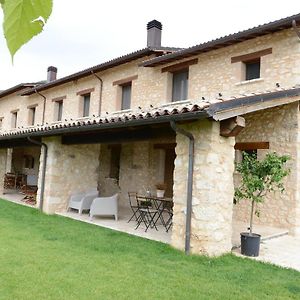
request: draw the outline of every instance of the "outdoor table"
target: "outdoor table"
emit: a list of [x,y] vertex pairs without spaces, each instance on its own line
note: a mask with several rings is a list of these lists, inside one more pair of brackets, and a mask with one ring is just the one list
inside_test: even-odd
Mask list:
[[173,199],[171,198],[164,197],[160,197],[149,195],[144,196],[140,195],[137,195],[137,199],[141,202],[148,202],[154,205],[152,207],[158,211],[158,215],[155,221],[154,220],[155,225],[159,219],[160,219],[162,223],[165,227],[167,230],[167,225],[162,216],[164,209],[164,205],[167,204],[173,203]]

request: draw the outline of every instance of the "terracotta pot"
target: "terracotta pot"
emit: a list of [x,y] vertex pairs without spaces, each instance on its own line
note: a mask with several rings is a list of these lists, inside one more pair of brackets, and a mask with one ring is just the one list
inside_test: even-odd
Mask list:
[[164,197],[165,190],[159,190],[157,189],[156,193],[157,191],[157,197],[161,198]]

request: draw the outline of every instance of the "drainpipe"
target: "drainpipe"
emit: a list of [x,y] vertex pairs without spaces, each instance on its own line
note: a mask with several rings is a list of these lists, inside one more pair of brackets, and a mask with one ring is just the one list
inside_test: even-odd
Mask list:
[[40,186],[40,199],[39,208],[42,212],[43,210],[44,195],[45,185],[45,178],[47,161],[48,147],[45,143],[40,142],[30,138],[31,137],[27,137],[27,140],[30,142],[39,146],[44,150],[43,153],[43,157],[42,174]]
[[46,96],[45,96],[39,92],[38,92],[36,88],[35,89],[35,93],[39,95],[44,99],[43,104],[43,108],[42,121],[42,125],[44,125],[45,120],[45,116],[46,100]]
[[181,134],[189,138],[189,155],[188,172],[187,193],[186,217],[185,243],[185,254],[188,255],[190,254],[190,248],[191,228],[192,206],[193,179],[194,159],[194,136],[189,132],[181,128],[177,127],[175,122],[174,121],[170,121],[171,128],[177,133]]
[[292,23],[292,27],[295,32],[297,35],[300,40],[300,32],[298,28],[297,29],[297,24],[295,20],[293,20]]
[[92,69],[91,74],[93,75],[99,80],[100,84],[99,99],[99,109],[98,114],[100,117],[101,113],[102,107],[101,108],[102,104],[102,95],[103,85],[103,81]]

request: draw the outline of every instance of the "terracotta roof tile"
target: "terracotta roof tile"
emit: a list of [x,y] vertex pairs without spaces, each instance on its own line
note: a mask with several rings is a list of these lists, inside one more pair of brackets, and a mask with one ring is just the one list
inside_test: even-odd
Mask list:
[[[249,95],[230,97],[222,99],[213,99],[212,101],[204,100],[187,100],[179,102],[169,103],[155,107],[146,107],[139,109],[115,112],[110,114],[106,113],[100,116],[95,116],[87,118],[64,120],[64,121],[51,124],[39,125],[34,127],[22,128],[18,128],[12,131],[3,133],[0,137],[0,139],[5,139],[5,137],[23,135],[42,132],[50,132],[57,129],[67,128],[71,129],[81,127],[97,126],[101,127],[102,124],[118,124],[127,123],[134,120],[145,120],[163,118],[167,116],[174,116],[195,113],[204,111],[208,112],[212,111],[217,107],[226,105],[226,103],[238,103],[238,105],[243,105],[243,99],[246,104],[249,99],[256,98],[260,101],[267,96],[269,101],[274,95],[274,98],[294,96],[300,96],[300,87],[294,87],[289,89],[277,88],[268,92],[264,91],[260,93],[253,93]],[[207,112],[207,117],[210,115]]]

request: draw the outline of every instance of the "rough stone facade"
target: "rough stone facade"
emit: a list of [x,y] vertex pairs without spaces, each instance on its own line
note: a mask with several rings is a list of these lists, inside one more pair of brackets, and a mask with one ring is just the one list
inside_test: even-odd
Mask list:
[[[40,147],[23,147],[18,148],[14,148],[12,152],[12,158],[11,156],[12,164],[11,171],[15,173],[27,175],[33,175],[38,176],[39,171],[39,167],[40,153],[41,152]],[[27,156],[31,156],[33,159],[33,168],[27,168],[24,164],[24,157]]]
[[[255,216],[254,220],[254,224],[262,224],[270,226],[281,227],[289,229],[291,233],[295,233],[296,227],[299,227],[299,218],[300,214],[297,215],[297,210],[299,207],[299,157],[299,112],[298,103],[291,104],[279,107],[245,115],[246,123],[246,127],[236,138],[236,142],[269,142],[271,148],[267,150],[258,150],[258,159],[262,158],[267,152],[276,152],[281,155],[285,154],[290,156],[291,158],[287,165],[291,170],[291,174],[284,180],[285,186],[285,190],[282,194],[278,192],[274,193],[269,193],[266,197],[265,203],[259,205],[260,214],[259,218]],[[248,201],[242,201],[234,207],[234,219],[242,221],[249,222],[250,210],[250,205]],[[235,172],[235,184],[238,185],[240,175]]]
[[[97,184],[99,164],[99,157],[100,145],[71,145],[73,146],[62,145],[59,137],[44,138],[43,141],[48,147],[48,153],[45,184],[44,203],[44,212],[49,213],[53,213],[57,211],[61,211],[66,209],[69,198],[71,194],[88,190],[90,188],[96,188]],[[43,150],[42,152],[40,166],[40,172],[43,165]],[[41,177],[40,175],[38,186],[40,191]],[[38,193],[37,205],[39,205],[39,195]]]
[[[189,125],[183,126],[183,128],[192,133],[195,138],[195,150],[193,194],[191,245],[191,252],[197,254],[219,255],[219,254],[230,251],[232,246],[231,240],[232,226],[233,187],[234,155],[234,138],[225,138],[220,136],[219,127],[219,123],[206,120]],[[176,158],[175,163],[174,186],[174,214],[172,234],[172,245],[177,248],[183,249],[185,236],[185,218],[187,186],[188,158],[188,139],[184,136],[177,134]]]
[[[188,99],[198,100],[203,97],[212,101],[219,97],[220,92],[224,98],[250,93],[275,89],[277,83],[287,89],[300,83],[300,45],[297,37],[292,29],[288,29],[272,34],[259,37],[233,45],[198,55],[192,58],[198,58],[198,64],[189,67],[189,78]],[[152,105],[159,105],[171,102],[172,75],[168,72],[161,72],[161,67],[147,68],[138,66],[141,62],[150,58],[152,56],[139,59],[98,73],[103,81],[102,99],[100,104],[100,81],[93,75],[46,90],[41,93],[46,97],[46,104],[45,123],[58,123],[55,119],[55,104],[52,100],[58,97],[66,97],[63,101],[63,114],[62,119],[75,119],[82,118],[82,96],[76,94],[87,89],[95,89],[91,92],[90,115],[97,115],[120,110],[120,86],[112,83],[138,74],[138,78],[132,81],[131,108],[135,109],[141,106],[146,108]],[[36,94],[21,97],[17,93],[5,97],[0,102],[0,118],[3,118],[2,132],[14,130],[11,126],[11,111],[19,109],[17,127],[28,127],[29,106],[37,104],[36,113],[36,124],[42,124],[43,98]],[[272,53],[261,57],[261,78],[247,81],[243,81],[241,73],[241,63],[231,63],[231,57],[250,53],[272,47]],[[285,53],[288,47],[289,54]]]
[[3,194],[4,190],[4,179],[6,171],[7,155],[7,150],[5,149],[0,149],[0,181],[1,179],[0,188],[0,194]]
[[[109,145],[102,145],[100,155],[99,180],[99,190],[101,195],[106,196],[110,196],[116,192],[120,192],[120,198],[119,203],[120,207],[129,207],[128,198],[128,192],[136,192],[143,195],[148,189],[152,194],[156,194],[155,184],[163,181],[160,175],[161,171],[164,172],[164,167],[163,163],[160,163],[159,156],[159,149],[154,149],[155,143],[160,142],[161,144],[162,140],[156,141],[156,140],[151,141],[128,143],[122,144],[121,149],[119,181],[109,177],[110,169],[110,159],[111,153]],[[175,140],[166,138],[162,142],[166,143],[171,143]]]
[[[196,102],[203,97],[211,102],[220,97],[225,98],[276,89],[276,83],[285,88],[290,88],[300,83],[300,45],[298,37],[292,29],[289,29],[266,35],[175,62],[178,63],[198,57],[198,63],[189,67],[188,98]],[[143,193],[148,187],[154,193],[154,184],[162,180],[161,164],[163,160],[159,160],[161,153],[153,148],[154,141],[138,142],[122,145],[119,181],[109,178],[110,158],[110,149],[105,145],[62,145],[59,137],[43,138],[49,148],[45,187],[45,212],[50,213],[66,209],[68,200],[71,193],[98,186],[101,195],[109,195],[121,189],[120,206],[127,206],[127,191]],[[219,133],[219,123],[210,121],[201,121],[184,127],[193,133],[196,139],[192,231],[192,252],[216,255],[231,250],[231,236],[233,185],[233,152],[234,139],[221,137]],[[63,108],[62,119],[73,120],[82,118],[83,97],[79,95],[83,90],[91,89],[90,115],[102,115],[120,110],[121,87],[113,82],[137,75],[137,79],[132,81],[131,108],[158,106],[171,102],[172,72],[162,72],[162,68],[173,64],[148,68],[139,66],[141,62],[151,57],[141,58],[96,74],[103,80],[102,90],[99,80],[93,75],[56,86],[41,93],[46,97],[45,112],[45,124],[61,123],[56,120],[56,98],[63,98]],[[262,209],[261,218],[255,221],[263,224],[284,226],[295,232],[300,231],[300,209],[297,176],[300,169],[298,133],[299,116],[296,103],[288,106],[246,116],[247,126],[236,141],[257,141],[257,139],[268,139],[272,150],[289,154],[294,158],[290,163],[292,171],[287,183],[287,193],[269,200]],[[35,125],[42,124],[44,100],[40,95],[34,94],[30,96],[22,97],[15,93],[0,99],[1,133],[12,132],[22,127],[29,127],[29,108],[36,104]],[[184,242],[186,181],[188,153],[188,140],[179,134],[176,139],[177,145],[176,150],[177,154],[174,179],[174,225],[172,235],[172,244],[182,250]],[[247,54],[272,47],[272,53],[261,57],[261,78],[247,81],[243,79],[242,62],[231,63],[231,57]],[[246,205],[242,203],[234,208],[234,218],[241,220],[249,220]],[[6,154],[6,150],[0,150],[0,180],[4,178]],[[17,128],[12,128],[12,111],[18,111]],[[40,170],[43,165],[43,155],[41,155]],[[41,182],[39,177],[39,191]]]

